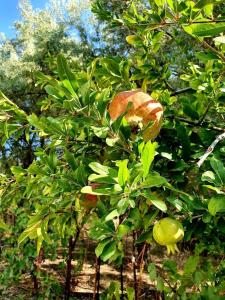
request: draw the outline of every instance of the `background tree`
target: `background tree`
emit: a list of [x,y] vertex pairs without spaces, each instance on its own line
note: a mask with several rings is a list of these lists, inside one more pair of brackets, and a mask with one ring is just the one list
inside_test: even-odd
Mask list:
[[[5,37],[2,38],[0,50],[0,88],[9,98],[13,98],[17,105],[29,113],[31,112],[40,113],[40,108],[37,104],[39,100],[45,97],[46,92],[35,84],[36,80],[35,72],[43,71],[47,74],[54,74],[56,65],[54,57],[61,52],[68,58],[75,68],[80,68],[93,57],[94,53],[92,42],[92,37],[97,23],[90,11],[90,5],[89,1],[49,1],[44,9],[40,10],[34,10],[31,5],[29,0],[20,1],[20,7],[21,19],[14,24],[16,36],[10,40]],[[10,162],[13,159],[26,167],[32,162],[34,148],[38,142],[34,133],[33,138],[28,142],[23,135],[17,140],[12,137],[8,142],[6,148],[2,146],[2,166],[6,167],[4,156],[10,156]]]

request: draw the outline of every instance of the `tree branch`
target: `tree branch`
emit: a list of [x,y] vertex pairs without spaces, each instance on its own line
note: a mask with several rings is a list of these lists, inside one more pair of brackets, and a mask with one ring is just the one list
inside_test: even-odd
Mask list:
[[203,122],[209,110],[212,103],[212,101],[210,101],[207,106],[205,111],[200,119],[198,123],[199,123],[200,126]]
[[223,62],[225,62],[225,56],[220,52],[213,47],[205,41],[201,41],[203,42],[200,41],[203,46],[206,48],[207,48],[217,55],[219,57],[220,57]]
[[189,87],[188,87],[186,88],[185,88],[175,91],[172,93],[171,92],[171,96],[175,96],[189,91],[193,91],[193,88]]
[[179,121],[182,122],[186,123],[194,127],[201,127],[210,129],[215,131],[224,132],[225,130],[224,128],[219,127],[212,125],[209,124],[211,123],[206,122],[199,124],[199,121],[195,121],[189,120],[185,118],[181,117],[170,116],[166,117],[172,120],[174,120],[174,119]]
[[213,142],[208,148],[204,154],[204,155],[200,157],[199,161],[197,163],[198,167],[200,167],[209,155],[209,154],[213,152],[214,149],[218,142],[224,139],[225,139],[225,130],[224,133],[221,134],[217,136],[217,137]]

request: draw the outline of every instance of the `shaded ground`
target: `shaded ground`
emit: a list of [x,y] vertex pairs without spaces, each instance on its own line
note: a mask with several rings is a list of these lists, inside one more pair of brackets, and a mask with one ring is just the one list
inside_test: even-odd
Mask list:
[[[59,251],[57,259],[53,261],[49,259],[45,259],[41,262],[40,269],[40,274],[38,280],[41,284],[40,288],[40,292],[52,283],[53,285],[47,297],[36,296],[32,296],[33,290],[33,283],[32,276],[28,274],[24,274],[22,279],[19,283],[14,285],[6,290],[0,287],[0,299],[3,300],[8,299],[12,300],[33,299],[63,299],[63,290],[65,279],[65,259],[63,259],[61,254]],[[80,269],[80,260],[74,259],[72,263],[74,272],[73,274],[71,288],[72,286],[72,295],[71,299],[93,299],[93,295],[95,278],[95,268],[96,258],[94,254],[95,244],[84,236],[81,242],[77,246],[74,254],[74,258],[78,258],[80,254],[79,249],[86,249],[83,259],[83,267]],[[166,258],[166,252],[164,248],[160,247],[149,251],[149,247],[147,247],[144,255],[146,264],[143,271],[142,276],[137,270],[137,278],[141,283],[140,299],[155,299],[157,300],[162,299],[156,291],[155,293],[155,282],[151,282],[148,276],[146,269],[148,263],[153,262],[160,266],[162,259]],[[131,237],[126,239],[126,246],[125,244],[126,254],[124,264],[123,273],[124,287],[128,286],[133,287],[133,273],[132,250],[132,240]],[[120,281],[120,270],[115,266],[101,263],[100,292],[103,292],[109,285],[113,281]],[[182,266],[184,262],[184,257],[188,257],[189,253],[181,253],[175,257],[170,257],[170,259],[176,259],[178,265]],[[141,247],[140,254],[136,253],[136,257],[141,256]],[[59,296],[56,296],[56,290],[59,290]],[[58,282],[60,284],[54,286],[54,282]],[[45,281],[47,277],[49,281]]]

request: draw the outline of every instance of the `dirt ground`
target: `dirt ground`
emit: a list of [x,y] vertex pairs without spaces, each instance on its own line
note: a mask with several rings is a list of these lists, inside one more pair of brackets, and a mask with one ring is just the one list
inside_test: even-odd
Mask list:
[[[95,267],[96,263],[96,258],[94,254],[95,243],[86,238],[84,238],[77,246],[74,255],[74,260],[72,261],[73,271],[76,270],[73,274],[71,282],[71,299],[86,300],[93,299],[93,295],[96,271]],[[61,268],[62,264],[65,265],[65,259],[62,258],[61,251],[59,251],[57,259],[53,260],[47,259],[44,258],[40,265],[40,276],[47,275],[51,280],[59,283],[62,291],[61,296],[57,296],[51,295],[46,298],[39,296],[32,296],[33,290],[33,285],[32,276],[29,274],[24,274],[22,280],[18,283],[5,290],[0,285],[0,299],[3,300],[41,299],[45,300],[50,299],[63,299],[63,290],[65,279],[65,268]],[[155,249],[151,249],[148,245],[144,254],[146,263],[141,276],[137,268],[137,280],[141,282],[140,300],[154,299],[158,300],[162,299],[156,291],[155,288],[155,282],[151,282],[147,273],[147,264],[153,262],[160,266],[163,259],[168,258],[166,254],[166,248],[158,247]],[[120,269],[114,265],[101,263],[100,268],[100,293],[106,289],[112,281],[120,281]],[[133,278],[132,243],[131,237],[126,239],[125,243],[126,255],[124,260],[123,273],[124,287],[133,287],[134,283]],[[190,254],[181,252],[176,256],[170,256],[169,259],[175,259],[180,267],[183,265],[184,257],[186,257]],[[83,267],[79,271],[79,260],[75,259],[80,255],[79,249],[86,249],[83,259]],[[44,288],[43,283],[40,287],[40,292]],[[142,247],[139,254],[137,252],[136,257],[141,254]]]

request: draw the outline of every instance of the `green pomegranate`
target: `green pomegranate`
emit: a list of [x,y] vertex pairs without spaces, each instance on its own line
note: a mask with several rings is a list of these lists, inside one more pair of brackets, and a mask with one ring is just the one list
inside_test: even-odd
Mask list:
[[155,241],[159,244],[167,247],[167,250],[168,254],[173,253],[174,255],[175,251],[179,252],[179,250],[177,247],[176,243],[182,240],[184,236],[184,231],[183,227],[181,223],[175,219],[174,219],[167,217],[156,222],[153,228],[153,237]]

